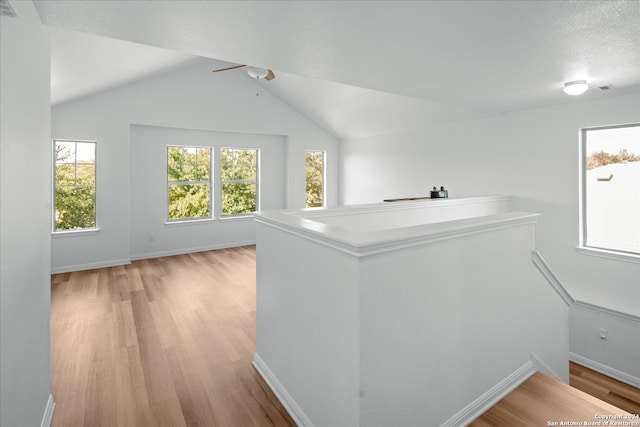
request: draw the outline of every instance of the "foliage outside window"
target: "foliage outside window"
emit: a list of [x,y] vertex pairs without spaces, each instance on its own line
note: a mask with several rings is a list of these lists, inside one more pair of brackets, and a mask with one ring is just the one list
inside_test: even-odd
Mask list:
[[325,151],[306,151],[306,207],[320,207],[324,206],[324,175]]
[[207,218],[211,218],[211,148],[202,147],[168,146],[167,151],[168,210],[168,220],[176,220]]
[[585,247],[625,253],[633,255],[640,255],[640,124],[583,129],[583,155],[582,188],[583,194],[582,219],[582,245]]
[[96,228],[96,142],[86,141],[54,140],[54,153],[55,157],[54,178],[55,207],[54,226],[54,231],[65,231],[89,229]]
[[258,169],[258,150],[252,149],[222,148],[220,151],[220,173],[222,189],[222,215],[226,216],[250,214],[258,209],[257,187],[258,185],[257,175]]

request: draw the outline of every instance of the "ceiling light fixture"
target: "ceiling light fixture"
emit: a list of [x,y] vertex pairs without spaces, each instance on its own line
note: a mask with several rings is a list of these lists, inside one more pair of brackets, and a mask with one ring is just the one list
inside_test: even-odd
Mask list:
[[247,70],[248,75],[256,80],[256,96],[259,96],[259,80],[264,78],[268,76],[269,70],[261,68],[255,67],[248,67]]
[[248,67],[247,72],[252,78],[259,79],[264,78],[268,75],[268,71],[269,70],[260,68],[254,67]]
[[576,96],[574,95],[579,95],[583,93],[588,89],[588,85],[586,80],[578,80],[564,83],[564,89],[563,89],[566,94]]

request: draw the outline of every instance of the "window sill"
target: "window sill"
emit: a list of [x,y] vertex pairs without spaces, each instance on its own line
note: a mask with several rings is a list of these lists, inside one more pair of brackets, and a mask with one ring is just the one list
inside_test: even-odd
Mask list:
[[184,220],[165,221],[164,225],[169,227],[180,226],[201,225],[209,223],[244,220],[253,220],[254,216],[253,214],[243,214],[237,215],[226,216],[219,218],[188,219]]
[[253,220],[255,214],[251,213],[249,214],[242,214],[234,215],[224,216],[220,218],[221,221],[225,221],[244,220]]
[[190,219],[180,220],[166,221],[164,222],[165,226],[175,226],[196,225],[200,225],[208,223],[211,223],[216,221],[216,219],[212,218],[204,218],[200,219]]
[[92,235],[96,235],[100,232],[100,228],[93,228],[91,229],[72,230],[54,231],[51,234],[52,238],[58,238],[75,237]]
[[581,246],[576,247],[576,252],[585,255],[593,256],[610,259],[627,262],[636,263],[640,263],[640,255],[636,254],[627,253],[610,250],[587,247]]

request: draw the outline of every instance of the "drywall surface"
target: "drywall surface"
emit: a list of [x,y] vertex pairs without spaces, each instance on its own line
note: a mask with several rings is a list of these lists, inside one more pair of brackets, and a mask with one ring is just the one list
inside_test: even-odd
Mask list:
[[[278,190],[283,195],[284,207],[305,207],[305,150],[327,150],[327,200],[329,205],[336,205],[338,200],[338,153],[336,140],[304,117],[265,90],[256,97],[255,84],[245,73],[221,73],[214,75],[210,72],[217,63],[204,60],[199,63],[71,102],[58,105],[52,109],[52,138],[97,140],[97,210],[99,231],[95,233],[66,235],[54,233],[52,249],[52,267],[54,271],[64,271],[127,263],[131,258],[132,247],[141,245],[132,241],[132,177],[139,171],[156,165],[146,165],[141,158],[132,159],[130,125],[142,125],[181,129],[239,133],[282,137],[277,144],[284,147],[275,165],[262,164],[262,171],[282,167],[284,182]],[[232,244],[240,244],[256,239],[251,222],[228,224],[228,234],[238,234]],[[182,251],[193,249],[193,242],[185,242]]]
[[49,53],[49,39],[45,28],[40,25],[32,2],[18,2],[15,7],[18,18],[0,17],[0,90],[2,94],[0,108],[0,157],[1,161],[0,222],[0,381],[0,426],[39,426],[43,420],[50,394],[50,262],[51,178]]
[[512,209],[542,213],[536,231],[536,246],[565,286],[576,299],[640,316],[640,264],[593,257],[576,253],[575,248],[578,243],[579,181],[579,128],[640,121],[640,94],[625,96],[511,113],[482,120],[432,127],[405,133],[342,141],[342,190],[344,204],[371,203],[387,198],[426,195],[430,187],[443,185],[448,188],[450,197],[468,197],[490,194],[507,194],[514,197]]
[[574,361],[640,388],[640,318],[602,310],[596,307],[578,302],[570,307],[570,351]]
[[568,307],[536,269],[531,260],[533,225],[491,231],[368,257],[361,260],[360,298],[361,352],[361,426],[384,426],[395,425],[412,426],[441,425],[520,367],[534,354],[542,360],[564,381],[568,383]]
[[[628,123],[640,121],[640,94],[623,96],[510,113],[481,120],[429,127],[409,132],[341,141],[341,183],[344,204],[370,203],[389,198],[425,195],[432,186],[447,186],[450,197],[467,197],[490,194],[507,194],[513,196],[512,209],[541,213],[536,230],[536,246],[558,278],[576,300],[635,316],[640,316],[640,264],[580,254],[576,250],[579,240],[579,128]],[[637,321],[619,329],[628,345],[617,347],[623,354],[595,350],[594,345],[598,346],[597,331],[593,329],[603,314],[597,310],[590,313],[580,310],[581,322],[593,326],[588,330],[572,321],[570,332],[573,352],[587,352],[584,356],[604,365],[630,370],[629,375],[638,376],[634,362],[640,359],[640,326]]]
[[359,268],[353,257],[297,236],[258,223],[256,260],[257,276],[256,299],[256,352],[277,378],[293,401],[316,426],[359,426],[359,365],[360,351],[359,328]]
[[[496,202],[486,197],[485,206],[475,203],[477,217],[381,230],[364,231],[350,226],[325,225],[317,221],[334,213],[344,217],[343,207],[305,217],[305,212],[269,213],[257,214],[257,356],[277,380],[276,392],[287,397],[288,406],[299,408],[315,426],[349,425],[376,426],[440,425],[458,415],[535,356],[564,381],[568,382],[568,306],[532,263],[536,214],[513,212],[485,215],[484,210]],[[378,206],[401,219],[414,213],[389,203]],[[425,216],[431,210],[458,210],[460,205],[438,206],[423,201]],[[370,216],[373,205],[352,208],[352,216]]]

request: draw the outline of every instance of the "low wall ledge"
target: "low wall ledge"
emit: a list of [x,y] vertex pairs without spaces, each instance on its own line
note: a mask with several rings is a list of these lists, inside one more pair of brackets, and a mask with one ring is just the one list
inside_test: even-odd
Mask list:
[[362,257],[440,241],[460,238],[470,235],[503,229],[535,224],[540,214],[525,212],[509,212],[456,220],[365,232],[351,230],[337,226],[326,224],[296,215],[290,211],[269,211],[255,214],[255,219],[257,223],[281,230],[319,243],[354,256]]

